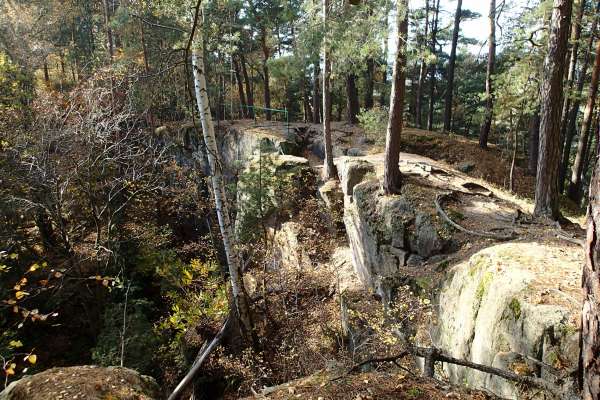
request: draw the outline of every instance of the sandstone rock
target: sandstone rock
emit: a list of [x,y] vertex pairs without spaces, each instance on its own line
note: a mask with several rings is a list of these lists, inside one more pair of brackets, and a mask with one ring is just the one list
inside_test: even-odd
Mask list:
[[153,378],[142,375],[133,370],[120,367],[77,366],[64,368],[53,368],[34,375],[26,376],[19,380],[12,383],[0,393],[0,400],[41,400],[74,399],[99,400],[111,399],[132,400],[157,400],[161,398],[159,387]]
[[335,180],[329,180],[322,185],[319,189],[319,194],[323,201],[324,201],[327,208],[333,211],[340,212],[343,205],[343,193],[340,186],[339,182]]
[[363,151],[357,148],[351,148],[347,150],[347,156],[356,157],[360,157],[365,155]]
[[457,165],[457,169],[461,172],[466,173],[468,173],[475,169],[475,163],[466,161],[467,162],[463,162]]
[[411,250],[412,250],[423,258],[427,258],[442,251],[444,245],[433,223],[429,214],[417,213],[415,220],[415,232],[411,242]]
[[407,266],[410,267],[417,267],[421,266],[424,262],[425,260],[420,256],[415,254],[411,254],[407,261]]
[[347,196],[352,196],[354,186],[363,181],[368,174],[374,174],[375,170],[374,166],[369,162],[362,160],[357,160],[349,158],[344,158],[336,164],[343,192]]

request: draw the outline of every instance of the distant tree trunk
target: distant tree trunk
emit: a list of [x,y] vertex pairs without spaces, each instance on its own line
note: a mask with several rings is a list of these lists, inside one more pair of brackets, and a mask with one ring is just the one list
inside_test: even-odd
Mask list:
[[454,74],[456,58],[456,54],[459,34],[462,10],[462,0],[458,0],[455,14],[453,35],[452,38],[452,43],[450,57],[448,67],[448,76],[447,83],[446,100],[444,118],[444,131],[447,132],[451,130],[452,120],[454,81]]
[[48,65],[46,60],[44,60],[43,66],[44,80],[46,84],[48,84],[50,80],[49,76],[49,72]]
[[114,56],[114,48],[112,28],[110,26],[110,12],[108,2],[108,0],[103,0],[104,14],[104,18],[105,28],[107,36],[107,47],[109,59],[109,62],[112,63]]
[[238,89],[238,94],[240,102],[241,107],[240,118],[247,118],[248,114],[248,109],[247,105],[246,98],[244,91],[243,81],[241,76],[240,67],[237,58],[232,57],[232,62],[233,66]]
[[535,176],[537,171],[539,146],[540,120],[540,114],[538,109],[530,121],[529,131],[528,162],[528,174]]
[[264,25],[261,28],[262,31],[261,36],[261,42],[263,54],[263,60],[262,67],[263,71],[264,95],[264,101],[266,110],[265,115],[267,120],[271,121],[271,96],[270,92],[269,71],[268,65],[269,55],[269,49],[267,45],[266,28]]
[[403,122],[403,118],[405,90],[406,46],[408,34],[408,0],[397,0],[397,24],[398,30],[397,53],[394,63],[389,116],[386,137],[386,141],[383,188],[385,194],[390,194],[399,193],[402,185],[402,179],[399,167],[400,145]]
[[215,203],[220,229],[227,260],[230,277],[233,300],[242,330],[242,335],[247,338],[251,337],[254,333],[249,304],[242,277],[242,266],[237,250],[228,208],[224,180],[222,174],[221,166],[207,92],[204,63],[204,46],[202,34],[203,17],[199,16],[192,43],[192,65],[195,87],[195,93],[201,120],[203,134],[206,147],[206,155],[209,165]]
[[312,118],[314,124],[318,124],[321,122],[320,115],[320,108],[321,98],[319,90],[319,86],[320,64],[319,66],[320,60],[318,60],[314,65],[313,90],[313,113]]
[[388,22],[387,15],[384,19],[384,53],[382,65],[383,69],[382,72],[383,72],[381,89],[379,99],[379,105],[384,108],[387,104],[386,93],[386,89],[388,73],[387,55],[388,53],[388,40],[389,36],[388,29]]
[[247,116],[249,118],[254,118],[254,101],[252,87],[251,82],[248,76],[244,53],[240,53],[240,64],[245,84],[247,100],[248,111]]
[[600,400],[600,385],[598,381],[600,376],[600,362],[599,358],[600,350],[600,230],[600,158],[596,158],[595,165],[589,191],[587,239],[585,245],[585,262],[582,283],[584,300],[582,309],[581,334],[581,347],[580,360],[583,388],[582,392],[584,400]]
[[574,163],[572,169],[572,173],[567,193],[569,198],[577,202],[580,198],[581,186],[581,177],[583,169],[583,164],[588,137],[593,119],[593,115],[600,76],[600,41],[598,39],[596,49],[596,56],[590,85],[590,89],[582,123],[577,151]]
[[[418,128],[423,128],[422,118],[423,100],[423,90],[427,73],[427,61],[425,56],[421,55],[417,88],[415,113],[416,115],[416,124]],[[427,43],[428,38],[429,34],[429,12],[430,14],[429,0],[425,0],[425,18],[424,39],[424,43]]]
[[356,124],[358,121],[357,117],[359,110],[359,106],[358,91],[356,85],[356,76],[351,73],[346,76],[346,86],[347,108],[347,117],[348,123],[352,124]]
[[490,30],[488,41],[489,48],[488,51],[488,59],[486,79],[486,106],[484,122],[481,127],[479,142],[480,147],[484,149],[487,148],[489,136],[491,129],[493,116],[494,94],[492,79],[492,75],[494,74],[496,53],[496,0],[490,0],[489,22]]
[[366,62],[367,67],[365,75],[365,92],[364,105],[365,109],[372,109],[374,103],[373,99],[374,83],[374,67],[375,69],[374,59],[371,57],[369,57]]
[[540,133],[539,155],[536,182],[534,215],[548,217],[556,220],[559,216],[558,179],[560,155],[559,147],[563,89],[563,81],[572,7],[572,0],[554,0],[553,13],[549,28],[548,51],[544,63],[541,86]]
[[144,25],[143,21],[140,18],[139,22],[140,32],[140,40],[142,48],[143,58],[144,64],[144,68],[146,75],[148,75],[150,71],[150,67],[149,62],[147,48],[145,40],[145,36]]
[[570,165],[570,159],[572,143],[576,133],[576,125],[580,107],[581,97],[586,80],[590,62],[591,62],[591,55],[594,43],[594,36],[595,36],[600,16],[600,1],[598,1],[596,8],[595,16],[593,20],[589,38],[580,71],[576,88],[573,94],[573,100],[566,119],[566,131],[564,140],[559,179],[559,188],[564,192],[564,184],[568,169]]
[[[433,62],[430,69],[429,108],[427,130],[433,130],[433,124],[435,105],[435,96],[436,78],[437,64]],[[440,4],[440,0],[437,0],[434,12],[434,18],[432,30],[431,47],[431,51],[433,55],[436,55],[437,36],[438,30],[439,16]]]
[[600,111],[596,116],[593,128],[592,129],[592,134],[588,136],[588,140],[586,149],[585,153],[585,157],[583,169],[584,176],[589,169],[590,163],[594,160],[597,155],[596,151],[598,146],[597,145],[597,136],[600,135]]
[[[330,81],[331,63],[327,40],[325,40],[323,47],[323,58],[324,64],[323,79],[323,111],[322,115],[325,153],[324,168],[324,179],[335,179],[336,173],[333,158],[333,153],[331,133],[331,124],[330,120],[331,116],[331,104]],[[329,0],[322,0],[323,14],[323,20],[324,30],[327,35],[328,23]]]

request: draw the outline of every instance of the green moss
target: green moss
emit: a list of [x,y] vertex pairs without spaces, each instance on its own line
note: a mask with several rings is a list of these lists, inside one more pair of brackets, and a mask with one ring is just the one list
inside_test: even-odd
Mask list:
[[521,317],[521,305],[518,299],[514,298],[509,302],[509,307],[512,312],[514,319],[517,320]]
[[417,387],[413,387],[409,389],[408,389],[406,393],[406,397],[412,399],[418,398],[424,394],[423,390]]
[[433,284],[432,279],[429,277],[419,277],[415,279],[417,286],[421,289],[426,292],[430,290]]
[[469,274],[470,277],[474,277],[479,271],[487,267],[487,266],[489,262],[489,258],[487,256],[483,255],[476,255],[478,256],[473,256],[471,259],[470,265]]
[[437,269],[441,271],[442,270],[444,270],[449,266],[450,262],[449,260],[444,260],[438,264]]
[[493,278],[493,274],[489,271],[485,272],[485,273],[480,281],[475,293],[477,301],[477,304],[479,304],[483,298],[489,287]]

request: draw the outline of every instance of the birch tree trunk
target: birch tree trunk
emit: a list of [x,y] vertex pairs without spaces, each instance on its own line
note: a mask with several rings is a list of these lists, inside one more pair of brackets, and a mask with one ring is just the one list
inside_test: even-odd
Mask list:
[[224,182],[221,167],[207,91],[203,54],[203,18],[201,14],[192,41],[191,51],[196,101],[200,115],[204,139],[206,147],[206,153],[209,165],[216,210],[231,281],[233,300],[242,330],[242,336],[249,338],[253,333],[253,328],[248,300],[242,278],[242,267],[236,247],[235,239],[229,214]]
[[394,63],[390,107],[386,139],[383,188],[385,194],[390,194],[399,193],[401,186],[401,174],[399,168],[400,142],[402,130],[405,91],[406,61],[406,48],[408,25],[408,0],[397,0],[398,45],[396,58]]

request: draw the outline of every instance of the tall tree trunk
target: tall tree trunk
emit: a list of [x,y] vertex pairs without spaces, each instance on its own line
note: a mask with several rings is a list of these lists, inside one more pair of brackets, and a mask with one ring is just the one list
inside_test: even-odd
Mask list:
[[568,197],[575,201],[579,201],[581,189],[581,177],[583,169],[583,164],[588,137],[592,123],[593,115],[600,76],[600,39],[597,41],[595,61],[590,85],[590,89],[582,123],[576,156],[572,169],[572,173],[568,189]]
[[321,122],[320,113],[321,106],[320,104],[322,99],[321,98],[319,89],[320,61],[319,59],[318,61],[314,63],[313,91],[313,113],[312,118],[314,124],[318,124]]
[[572,142],[576,133],[576,127],[581,101],[581,97],[587,76],[587,72],[591,61],[591,55],[594,43],[594,38],[597,30],[598,20],[600,17],[600,1],[598,1],[596,8],[595,16],[593,20],[586,51],[584,53],[584,57],[578,79],[576,88],[573,94],[573,100],[566,119],[566,131],[564,141],[559,178],[559,187],[563,193],[565,180],[570,163],[570,158],[572,147]]
[[216,209],[230,276],[233,300],[242,330],[242,335],[247,338],[252,337],[254,333],[248,298],[244,286],[242,275],[242,267],[236,246],[232,223],[230,219],[226,194],[214,129],[207,92],[203,53],[203,17],[201,14],[198,18],[198,25],[194,31],[195,35],[192,39],[192,64],[197,104],[200,115],[204,139],[206,147],[206,156],[208,160]]
[[382,82],[380,94],[379,99],[379,103],[380,107],[385,107],[387,104],[386,93],[386,89],[388,73],[388,68],[387,57],[389,45],[388,44],[389,35],[388,22],[387,15],[384,19],[384,53],[382,65]]
[[254,110],[254,104],[252,87],[247,70],[244,53],[240,53],[240,64],[245,84],[248,110],[247,108],[247,118],[254,118],[255,113]]
[[589,190],[587,239],[585,245],[585,262],[582,283],[584,300],[582,309],[581,334],[581,347],[580,360],[583,388],[582,392],[584,400],[600,400],[600,386],[599,382],[600,372],[600,282],[600,209],[600,158],[596,157],[593,175]]
[[597,155],[596,151],[598,146],[597,145],[597,137],[600,132],[600,112],[598,112],[595,119],[594,125],[592,128],[592,134],[588,136],[588,140],[585,155],[584,163],[583,168],[583,172],[584,176],[589,169],[590,163],[594,160]]
[[261,36],[261,42],[263,54],[263,62],[262,67],[263,71],[264,93],[264,102],[266,110],[265,115],[267,120],[271,120],[271,96],[270,92],[269,71],[268,67],[269,53],[269,49],[267,45],[266,28],[267,27],[263,26],[261,28],[262,31]]
[[481,128],[479,142],[480,147],[484,149],[487,148],[489,136],[491,129],[493,116],[494,94],[492,79],[492,75],[494,74],[496,53],[496,0],[490,0],[489,22],[490,32],[488,40],[489,47],[488,52],[488,59],[486,79],[486,103],[485,118]]
[[[331,134],[331,99],[330,84],[331,62],[329,52],[329,45],[327,37],[324,39],[323,50],[323,58],[324,64],[323,79],[323,111],[322,116],[325,151],[324,170],[324,179],[335,179],[336,175],[336,172],[333,160],[333,150]],[[327,36],[328,24],[329,0],[322,0],[323,16],[323,22],[325,34]]]
[[455,14],[453,35],[452,38],[452,43],[450,57],[448,67],[448,76],[447,83],[446,100],[444,118],[444,131],[447,132],[451,130],[452,120],[454,81],[454,74],[456,58],[456,54],[459,34],[462,10],[462,0],[458,0]]
[[46,84],[48,84],[50,80],[49,76],[49,72],[48,65],[46,60],[44,60],[43,67],[44,80]]
[[110,26],[110,11],[108,3],[108,0],[103,0],[104,14],[104,18],[105,28],[107,36],[107,48],[108,52],[109,62],[112,63],[114,56],[114,46],[112,29]]
[[[429,108],[427,130],[433,130],[433,124],[435,105],[435,99],[436,75],[437,67],[436,63],[432,63],[430,68]],[[433,55],[436,55],[437,38],[439,18],[440,0],[437,0],[435,7],[434,14],[434,18],[432,30],[431,47],[431,51]]]
[[238,94],[241,106],[241,118],[247,118],[248,114],[248,110],[245,93],[244,92],[243,80],[241,76],[240,68],[239,63],[237,57],[232,57],[232,62],[233,66],[238,89]]
[[560,154],[560,127],[563,92],[563,82],[572,8],[572,0],[554,0],[553,13],[549,28],[548,51],[544,63],[541,86],[540,131],[540,141],[535,196],[535,204],[534,215],[543,216],[555,219],[559,217],[558,179]]
[[374,103],[373,99],[374,83],[374,71],[375,65],[373,57],[369,57],[366,62],[367,67],[365,77],[365,92],[364,105],[365,109],[372,109]]
[[397,53],[394,63],[389,116],[386,137],[386,144],[384,166],[384,172],[383,189],[385,194],[390,194],[399,193],[401,188],[402,179],[399,167],[400,145],[403,122],[403,118],[405,90],[406,46],[408,34],[408,0],[397,0],[397,24],[398,30]]
[[143,52],[143,57],[145,72],[147,74],[149,74],[150,70],[148,55],[147,48],[145,41],[145,37],[144,24],[142,20],[140,18],[139,22],[140,30],[140,39]]
[[[426,57],[422,53],[420,61],[419,74],[417,87],[416,102],[415,112],[416,116],[416,124],[418,128],[423,128],[422,118],[423,110],[422,112],[423,96],[423,90],[427,73],[427,62]],[[427,43],[428,38],[429,34],[429,12],[430,14],[429,0],[425,0],[425,18],[424,39],[424,43]],[[424,49],[421,49],[421,52],[424,53]]]
[[356,85],[356,76],[350,72],[346,77],[346,86],[347,108],[347,117],[348,123],[352,124],[356,124],[358,121],[357,117],[359,110],[359,106],[358,91]]
[[540,113],[538,109],[535,114],[531,117],[529,129],[528,152],[528,173],[535,176],[537,171],[539,146],[540,120]]

